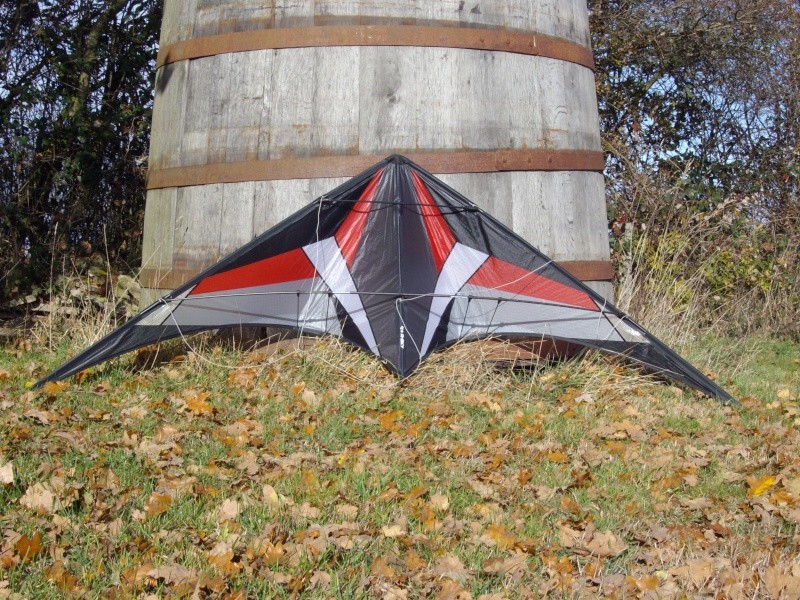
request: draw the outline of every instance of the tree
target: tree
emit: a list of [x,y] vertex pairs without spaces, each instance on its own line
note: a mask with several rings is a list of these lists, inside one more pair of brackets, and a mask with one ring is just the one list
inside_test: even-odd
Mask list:
[[[698,206],[735,193],[758,196],[772,217],[779,220],[796,208],[799,178],[800,126],[800,3],[793,0],[589,0],[597,69],[598,90],[602,127],[608,147],[613,150],[608,169],[611,198],[625,193],[618,185],[623,161],[635,162],[642,170],[666,175],[689,174],[696,201]],[[639,207],[651,211],[659,207]]]
[[49,280],[56,255],[66,262],[100,249],[116,264],[138,260],[144,198],[144,184],[155,58],[162,7],[160,0],[1,0],[0,9],[0,227],[0,297],[18,287],[24,288]]

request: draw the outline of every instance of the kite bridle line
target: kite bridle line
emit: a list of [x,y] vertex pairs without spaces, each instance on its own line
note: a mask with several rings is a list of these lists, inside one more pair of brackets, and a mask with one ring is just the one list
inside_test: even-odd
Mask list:
[[[157,302],[166,306],[171,319],[178,332],[183,343],[200,361],[212,366],[233,370],[238,370],[259,369],[259,373],[263,373],[266,368],[271,366],[284,359],[300,352],[299,347],[291,352],[281,355],[279,359],[266,359],[266,362],[261,362],[258,364],[247,365],[235,364],[227,364],[214,361],[204,356],[196,347],[191,344],[178,323],[173,314],[174,310],[165,297],[161,297]],[[170,299],[180,304],[183,299]]]

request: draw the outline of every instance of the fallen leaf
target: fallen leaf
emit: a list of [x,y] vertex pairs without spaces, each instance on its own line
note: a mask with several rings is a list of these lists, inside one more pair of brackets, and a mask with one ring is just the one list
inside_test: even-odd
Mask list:
[[213,413],[214,407],[207,400],[210,395],[206,392],[187,392],[185,403],[186,409],[196,414],[204,415]]
[[614,557],[618,556],[627,550],[627,545],[619,538],[609,531],[595,533],[590,541],[584,545],[591,554],[601,557]]
[[391,525],[382,527],[381,530],[382,534],[386,537],[393,538],[403,536],[407,534],[407,523],[405,518],[401,518],[395,523]]
[[217,517],[220,522],[231,521],[235,519],[240,514],[240,506],[237,501],[228,499],[224,501],[217,511]]
[[479,540],[490,546],[495,546],[502,550],[512,548],[518,541],[517,537],[500,525],[492,523],[486,529]]
[[298,507],[293,507],[293,514],[297,517],[313,520],[319,518],[321,514],[321,510],[318,508],[313,506],[306,502]]
[[343,517],[347,519],[354,519],[357,517],[359,510],[357,506],[346,504],[341,504],[336,506],[336,512]]
[[266,504],[272,508],[279,508],[287,504],[286,498],[276,492],[276,490],[270,484],[265,484],[262,489],[262,495]]
[[706,583],[713,573],[714,569],[712,561],[704,558],[689,559],[686,564],[669,570],[669,573],[680,580],[689,581],[698,589],[704,588]]
[[64,507],[47,484],[40,483],[36,483],[30,486],[19,500],[22,505],[41,514],[50,514]]
[[54,583],[61,591],[70,592],[74,590],[78,583],[78,579],[68,571],[62,561],[59,560],[46,570],[45,575],[46,579]]
[[565,464],[569,462],[569,458],[564,452],[560,451],[552,451],[554,452],[549,452],[546,456],[549,461],[559,464]]
[[172,591],[182,595],[186,595],[195,588],[199,578],[196,572],[178,564],[167,564],[147,571],[146,576],[157,581],[161,581],[166,585],[172,587]]
[[683,498],[679,500],[680,504],[685,508],[692,510],[700,510],[710,508],[714,505],[712,503],[708,498],[700,497],[701,498],[689,499]]
[[433,573],[436,577],[449,579],[463,583],[471,576],[470,572],[459,558],[452,554],[448,554],[441,557],[436,563],[433,569]]
[[0,485],[7,486],[11,486],[14,482],[14,476],[13,463],[9,461],[9,462],[1,466],[0,467]]
[[319,589],[322,590],[328,590],[331,586],[332,580],[332,576],[326,572],[318,570],[314,572],[309,580],[308,587],[311,590]]
[[469,591],[464,589],[461,584],[453,580],[447,579],[442,583],[441,588],[434,598],[437,600],[472,600],[472,595]]
[[388,431],[396,431],[399,427],[397,421],[401,419],[403,415],[403,411],[395,410],[388,413],[381,415],[378,420],[382,428]]
[[483,572],[488,573],[502,575],[516,575],[528,569],[527,561],[529,557],[523,554],[519,554],[508,558],[493,558],[483,561],[481,567]]
[[472,490],[484,499],[492,499],[495,495],[495,491],[491,486],[484,483],[474,478],[467,479],[467,483]]
[[37,531],[30,538],[23,534],[16,543],[16,550],[23,562],[29,562],[39,554],[43,549],[41,533]]
[[234,553],[232,547],[226,542],[220,541],[207,554],[207,558],[209,562],[223,573],[227,575],[237,575],[241,569],[241,565],[237,562],[234,562]]
[[166,494],[161,494],[154,492],[148,499],[145,504],[145,514],[147,518],[153,518],[166,512],[172,504],[172,498]]
[[381,577],[392,581],[396,576],[396,572],[389,564],[389,559],[386,555],[380,556],[374,561],[370,570],[370,575],[376,577]]
[[56,382],[48,381],[42,386],[41,391],[48,395],[56,395],[66,390],[69,384],[66,382]]
[[444,512],[448,510],[449,506],[449,498],[441,493],[436,493],[431,496],[429,503],[433,509],[440,512]]
[[776,600],[783,599],[791,599],[795,600],[800,597],[800,577],[795,576],[785,572],[776,566],[767,568],[763,576],[762,580],[770,597]]
[[772,487],[776,482],[776,478],[772,476],[765,476],[759,479],[751,478],[747,480],[749,488],[748,495],[750,497],[758,497],[762,495]]

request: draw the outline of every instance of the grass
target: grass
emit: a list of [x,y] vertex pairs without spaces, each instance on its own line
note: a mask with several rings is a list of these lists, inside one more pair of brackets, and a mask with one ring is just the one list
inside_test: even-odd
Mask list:
[[[744,406],[733,409],[670,385],[651,381],[598,356],[526,373],[495,369],[465,344],[439,354],[415,376],[401,384],[368,357],[330,340],[274,357],[210,347],[187,353],[178,345],[166,350],[159,366],[134,371],[135,357],[119,359],[61,390],[34,393],[25,387],[65,357],[65,344],[52,353],[39,349],[0,349],[0,465],[13,464],[14,482],[1,487],[0,595],[25,597],[175,595],[307,598],[502,597],[728,593],[734,580],[748,597],[769,596],[776,569],[794,585],[800,482],[797,435],[800,346],[788,340],[753,338],[737,344],[710,338],[701,341],[697,356],[728,356],[727,361],[710,365]],[[41,534],[41,547],[23,561],[19,540]],[[686,570],[713,563],[715,573],[697,586]],[[53,494],[56,505],[37,506],[36,489]],[[755,497],[754,486],[768,475],[776,479]]]

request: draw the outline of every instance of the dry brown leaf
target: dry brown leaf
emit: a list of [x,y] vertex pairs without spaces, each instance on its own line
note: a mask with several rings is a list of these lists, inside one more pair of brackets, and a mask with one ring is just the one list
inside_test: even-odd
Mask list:
[[41,533],[37,531],[30,537],[23,535],[18,539],[15,545],[17,552],[22,560],[24,562],[28,562],[35,558],[43,549],[42,538]]
[[777,566],[767,568],[763,576],[762,580],[770,597],[776,600],[798,600],[800,597],[800,577],[787,573]]
[[698,589],[702,589],[714,571],[713,562],[708,558],[698,558],[688,560],[685,565],[670,569],[669,573],[678,579],[684,581],[689,581]]
[[512,548],[517,542],[519,539],[502,526],[497,524],[491,523],[480,537],[480,541],[490,546],[495,546],[502,550]]
[[404,589],[384,581],[378,588],[382,593],[382,600],[408,600],[408,591]]
[[467,479],[467,483],[472,490],[484,499],[492,499],[496,495],[494,490],[491,486],[484,483],[474,478]]
[[431,497],[429,502],[431,507],[435,510],[439,512],[446,512],[449,508],[449,498],[445,495],[438,493],[434,493]]
[[187,410],[199,415],[213,414],[215,408],[208,402],[209,394],[204,391],[190,391],[185,394],[185,406]]
[[580,515],[581,511],[580,505],[572,497],[568,496],[562,496],[559,503],[562,511],[571,513],[575,515]]
[[407,519],[404,517],[400,517],[394,524],[387,526],[382,527],[381,530],[382,534],[386,537],[393,538],[403,536],[407,534]]
[[[13,463],[10,461],[5,464],[0,464],[0,480],[0,485],[4,486],[11,486],[14,482],[14,474]],[[0,458],[0,463],[3,461]]]
[[546,458],[552,462],[559,464],[566,464],[570,461],[568,456],[564,452],[560,451],[555,451],[547,453]]
[[68,571],[62,561],[57,561],[45,571],[45,576],[47,580],[53,582],[61,591],[70,592],[76,588],[78,581],[78,579]]
[[609,531],[598,532],[593,535],[591,540],[585,544],[585,548],[592,554],[601,557],[614,557],[618,556],[627,550],[627,545],[619,538]]
[[800,500],[800,477],[790,479],[784,479],[782,483],[785,489],[794,496]]
[[145,505],[145,514],[147,518],[154,518],[166,512],[172,504],[172,499],[169,495],[153,492],[146,502]]
[[435,597],[435,600],[472,600],[472,596],[470,592],[462,587],[460,583],[448,579],[443,582],[441,588]]
[[519,554],[506,558],[492,558],[484,561],[481,566],[483,572],[500,575],[517,575],[527,570],[528,566],[527,561],[529,557],[523,554]]
[[426,567],[428,564],[414,549],[410,549],[407,554],[405,559],[405,563],[407,568],[412,571],[418,571]]
[[229,499],[224,501],[217,511],[217,517],[220,522],[231,521],[235,520],[240,512],[240,506],[238,501]]
[[292,505],[293,503],[284,496],[277,493],[273,486],[265,484],[262,489],[262,495],[265,502],[270,508],[276,509],[286,505]]
[[234,553],[232,547],[226,542],[220,541],[207,554],[208,562],[224,574],[230,576],[236,576],[241,570],[241,566],[238,562],[234,562]]
[[636,580],[636,584],[637,588],[643,592],[651,592],[656,590],[661,582],[658,576],[654,575],[648,575]]
[[293,507],[292,514],[296,517],[303,518],[311,520],[319,518],[321,514],[321,510],[318,508],[313,506],[306,502],[305,501],[302,505]]
[[151,579],[158,581],[162,581],[165,585],[172,587],[173,591],[183,595],[194,589],[198,581],[198,575],[196,572],[178,564],[167,564],[147,571],[146,576]]
[[56,395],[66,390],[69,384],[66,382],[56,382],[48,381],[42,386],[41,390],[44,394],[51,395]]
[[472,576],[470,572],[459,558],[451,554],[446,554],[437,561],[433,569],[433,573],[437,578],[449,579],[463,583]]
[[359,510],[357,506],[346,504],[341,504],[336,506],[336,512],[343,517],[347,519],[354,519],[357,517]]
[[41,514],[50,514],[63,508],[61,501],[55,495],[49,485],[41,483],[36,483],[30,486],[19,500],[22,505]]
[[320,589],[321,590],[329,590],[332,582],[332,576],[326,572],[318,570],[314,572],[309,580],[308,586],[310,590]]
[[689,499],[683,498],[679,500],[680,504],[685,508],[692,510],[701,510],[713,507],[713,504],[708,498],[702,497],[701,498]]
[[371,576],[384,578],[392,581],[396,576],[396,572],[389,564],[389,558],[384,555],[379,557],[374,561],[370,570],[370,574]]
[[382,428],[388,431],[396,431],[399,427],[397,421],[401,419],[403,415],[403,411],[395,410],[379,416],[378,421]]

